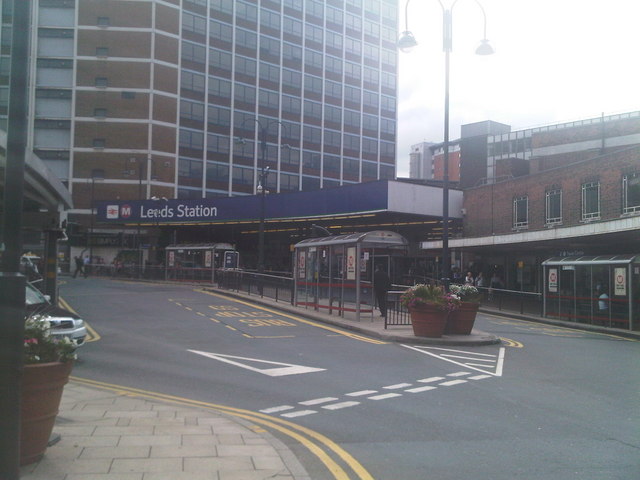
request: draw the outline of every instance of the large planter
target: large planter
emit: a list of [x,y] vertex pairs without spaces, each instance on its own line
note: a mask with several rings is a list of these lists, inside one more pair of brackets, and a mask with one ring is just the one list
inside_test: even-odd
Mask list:
[[68,381],[71,370],[73,366],[73,361],[62,363],[58,362],[50,363],[25,365],[23,371],[21,409],[20,454],[20,465],[26,465],[36,462],[43,456],[48,444],[59,408],[64,386]]
[[425,337],[441,337],[444,332],[446,324],[448,312],[433,305],[423,304],[423,305],[412,307],[410,311],[411,320],[415,337],[416,336]]
[[446,329],[446,333],[461,335],[468,335],[471,333],[479,306],[479,303],[462,302],[460,308],[449,313],[449,315]]

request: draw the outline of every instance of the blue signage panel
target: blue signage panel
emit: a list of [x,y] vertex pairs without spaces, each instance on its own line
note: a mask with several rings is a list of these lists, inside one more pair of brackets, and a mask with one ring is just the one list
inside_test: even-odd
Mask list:
[[[210,223],[234,221],[258,220],[260,216],[261,200],[260,195],[237,197],[220,197],[197,199],[169,199],[129,201],[106,201],[96,202],[98,222],[117,224],[146,223],[156,224],[179,223]],[[306,192],[271,194],[265,196],[265,218],[278,218],[282,219],[347,214],[354,214],[371,211],[386,210],[388,206],[388,195],[387,180]]]

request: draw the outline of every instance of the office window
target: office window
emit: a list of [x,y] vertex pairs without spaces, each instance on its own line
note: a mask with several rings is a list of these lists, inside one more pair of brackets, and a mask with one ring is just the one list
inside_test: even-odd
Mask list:
[[268,108],[277,109],[279,105],[279,97],[278,93],[270,90],[260,89],[259,94],[259,105]]
[[[232,57],[229,53],[222,51],[214,49],[210,49],[210,65],[222,69],[220,70],[231,71]],[[205,52],[204,47],[200,47],[202,51],[198,48],[196,52],[193,52],[197,55],[201,54],[203,55],[201,59],[198,57],[192,58],[192,60],[203,64],[205,60],[204,55]]]
[[240,84],[236,84],[235,88],[234,97],[236,101],[252,104],[255,104],[256,98],[256,91],[255,87]]
[[106,144],[106,140],[103,138],[94,138],[92,142],[93,149],[94,148],[105,148]]
[[282,100],[282,111],[285,112],[294,114],[299,115],[301,110],[301,102],[300,98],[283,95]]
[[182,24],[183,30],[205,35],[206,31],[206,21],[204,17],[200,17],[187,12],[183,12]]
[[210,95],[219,97],[228,98],[231,96],[231,82],[210,76],[209,80],[208,91]]
[[110,26],[110,19],[109,17],[101,16],[102,17],[97,17],[97,25],[100,26],[105,27]]
[[282,72],[282,81],[283,85],[298,88],[300,88],[302,83],[302,74],[297,71],[284,69]]
[[589,182],[582,185],[582,220],[586,221],[600,218],[600,186],[599,182]]
[[307,23],[305,31],[305,40],[314,42],[323,43],[323,38],[324,30],[320,27],[315,26]]
[[94,108],[94,117],[99,118],[103,118],[107,117],[107,109],[105,108]]
[[326,71],[335,73],[342,76],[342,60],[336,57],[327,56],[325,57],[326,65]]
[[309,75],[305,75],[305,81],[304,90],[311,93],[322,94],[322,90],[323,84],[322,79],[314,76]]
[[252,59],[244,57],[236,56],[236,73],[243,74],[248,76],[255,77],[256,75],[256,68],[257,62]]
[[302,22],[296,19],[288,17],[283,17],[283,29],[286,34],[294,36],[300,38],[302,37]]
[[107,47],[96,47],[96,56],[99,57],[107,57],[109,54],[109,48]]
[[105,77],[96,77],[95,80],[95,87],[104,88],[108,87],[108,79]]
[[314,51],[315,50],[306,49],[305,52],[306,53],[305,58],[305,65],[318,68],[322,68],[323,62],[323,57],[322,53]]
[[206,59],[206,50],[204,46],[191,43],[187,42],[182,42],[182,56],[183,60],[186,60],[204,64]]
[[210,7],[212,10],[222,12],[228,14],[233,14],[233,0],[210,0]]
[[205,76],[197,73],[183,70],[181,73],[181,89],[188,90],[203,93],[205,90]]
[[355,55],[360,56],[362,51],[362,45],[360,41],[356,39],[350,37],[346,37],[344,42],[345,46],[345,51],[347,52]]
[[279,14],[263,8],[261,10],[260,23],[262,26],[276,30],[280,31],[280,16]]
[[345,77],[354,79],[359,81],[361,78],[361,68],[362,68],[360,64],[352,63],[347,61],[346,63],[345,61]]
[[[212,20],[210,23],[210,30],[209,34],[211,38],[218,39],[227,42],[232,42],[233,36],[233,32],[232,27],[224,23],[219,22]],[[201,32],[196,33],[205,33],[204,30]]]
[[326,19],[327,23],[333,23],[339,25],[343,25],[343,11],[339,9],[328,6],[326,12]]
[[270,81],[279,84],[280,82],[280,68],[274,65],[269,64],[262,62],[260,64],[260,79]]
[[545,225],[553,225],[562,223],[562,191],[559,189],[555,189],[546,191],[546,204]]
[[228,136],[224,136],[213,134],[207,134],[207,148],[208,152],[215,153],[228,154],[230,151],[230,140]]
[[623,175],[623,213],[626,214],[640,212],[640,172]]
[[342,99],[342,84],[329,80],[325,80],[325,95],[338,99]]
[[325,104],[324,108],[325,112],[325,120],[331,122],[337,123],[341,123],[342,119],[342,111],[340,108]]
[[229,126],[230,124],[231,113],[229,109],[220,107],[217,107],[213,105],[208,105],[208,122],[209,124],[225,126]]
[[322,104],[308,100],[304,100],[304,110],[305,116],[317,119],[321,119],[322,115]]
[[237,18],[239,18],[253,22],[257,22],[257,7],[244,2],[238,1],[236,3],[236,14]]
[[204,143],[204,136],[203,132],[181,129],[179,133],[179,143],[180,147],[183,147],[195,149],[203,149]]
[[522,228],[528,226],[528,197],[524,196],[514,198],[513,203],[513,228]]
[[257,47],[257,35],[256,33],[241,29],[236,29],[236,42],[238,46],[240,46],[255,50]]

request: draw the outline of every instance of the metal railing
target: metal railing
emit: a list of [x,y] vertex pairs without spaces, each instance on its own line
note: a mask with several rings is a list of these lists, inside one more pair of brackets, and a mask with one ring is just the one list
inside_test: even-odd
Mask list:
[[[490,308],[502,311],[513,312],[518,312],[522,314],[536,316],[542,316],[543,312],[543,302],[542,293],[516,291],[512,290],[482,287],[477,287],[482,295],[480,303],[482,307]],[[385,329],[389,326],[402,326],[411,325],[410,315],[407,309],[401,304],[400,299],[401,295],[408,286],[401,286],[395,285],[393,290],[388,292],[387,302],[388,302],[387,316],[385,319]]]
[[283,301],[293,305],[294,301],[294,286],[292,277],[270,274],[262,274],[255,272],[243,270],[230,270],[220,269],[215,272],[216,282],[219,288],[257,296],[270,298],[276,301]]

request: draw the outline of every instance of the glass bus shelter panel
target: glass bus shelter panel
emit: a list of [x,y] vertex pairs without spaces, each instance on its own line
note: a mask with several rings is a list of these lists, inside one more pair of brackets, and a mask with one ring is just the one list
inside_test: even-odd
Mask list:
[[624,329],[638,329],[638,303],[640,299],[640,264],[634,262],[634,257],[626,258],[614,257],[608,258],[602,257],[583,257],[573,262],[569,259],[550,259],[545,266],[545,315],[577,322]]

